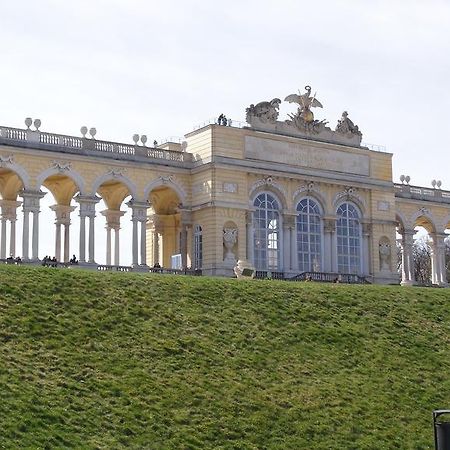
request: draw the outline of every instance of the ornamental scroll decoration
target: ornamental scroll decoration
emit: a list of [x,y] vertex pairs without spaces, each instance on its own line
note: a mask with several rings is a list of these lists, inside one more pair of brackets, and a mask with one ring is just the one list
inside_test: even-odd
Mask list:
[[52,168],[58,170],[58,172],[62,173],[66,171],[70,171],[72,168],[72,163],[69,161],[53,161],[52,164]]
[[0,167],[6,167],[12,164],[14,164],[14,156],[12,155],[8,155],[6,156],[0,155]]
[[287,197],[287,193],[285,188],[280,184],[274,180],[275,179],[271,176],[267,176],[254,182],[251,187],[249,193],[250,197],[258,188],[269,186],[274,188],[280,192],[282,193],[285,198]]
[[337,202],[342,199],[350,201],[355,201],[361,205],[365,208],[366,208],[366,203],[363,197],[357,192],[356,188],[351,187],[347,186],[343,191],[339,192],[335,195],[333,203],[336,205]]

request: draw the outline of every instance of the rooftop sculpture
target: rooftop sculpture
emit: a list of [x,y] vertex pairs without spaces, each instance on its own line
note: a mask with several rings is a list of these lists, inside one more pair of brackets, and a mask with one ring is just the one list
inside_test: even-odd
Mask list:
[[276,98],[270,101],[265,101],[255,104],[251,104],[246,110],[246,119],[251,128],[282,134],[290,135],[332,142],[341,143],[346,145],[359,146],[361,142],[362,134],[359,129],[348,117],[348,113],[345,110],[334,131],[326,126],[328,122],[325,120],[316,120],[311,109],[316,107],[323,108],[322,103],[316,98],[316,94],[311,95],[311,86],[307,85],[305,88],[306,93],[291,94],[285,97],[285,101],[292,103],[297,103],[299,106],[296,113],[292,114],[288,114],[289,119],[282,121],[278,121],[279,111],[281,100]]

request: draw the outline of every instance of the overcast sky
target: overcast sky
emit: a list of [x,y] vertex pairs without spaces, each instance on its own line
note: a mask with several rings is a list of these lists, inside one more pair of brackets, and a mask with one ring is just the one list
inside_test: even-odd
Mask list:
[[[360,128],[365,142],[383,145],[393,154],[394,178],[402,174],[411,175],[411,184],[429,186],[432,179],[442,179],[444,189],[450,189],[450,161],[448,131],[450,123],[450,4],[447,0],[331,1],[272,0],[226,1],[137,0],[15,1],[0,0],[1,83],[0,120],[1,125],[23,127],[23,119],[28,116],[42,119],[42,130],[77,135],[82,125],[96,126],[98,139],[130,142],[134,133],[147,134],[150,142],[168,136],[182,136],[195,126],[223,112],[235,120],[244,120],[246,107],[252,103],[288,95],[309,84],[325,108],[316,112],[316,118],[327,119],[333,128],[344,109]],[[296,106],[286,104],[281,107],[281,120]]]

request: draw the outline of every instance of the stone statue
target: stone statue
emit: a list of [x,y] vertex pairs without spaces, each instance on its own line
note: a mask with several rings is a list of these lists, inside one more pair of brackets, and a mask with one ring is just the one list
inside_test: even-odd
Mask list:
[[251,104],[246,110],[246,120],[250,125],[254,117],[258,118],[261,122],[265,123],[269,122],[274,123],[277,121],[279,113],[279,106],[282,100],[275,98],[269,102],[267,101],[261,102],[255,105]]
[[327,122],[322,120],[323,121],[314,120],[314,115],[310,108],[317,107],[323,108],[323,105],[313,96],[311,96],[311,86],[305,86],[306,93],[304,94],[293,94],[287,96],[284,100],[293,103],[297,103],[299,107],[296,114],[289,114],[290,120],[285,121],[289,124],[292,124],[302,131],[317,134],[323,131]]
[[336,132],[349,135],[349,136],[354,135],[362,136],[362,134],[359,130],[358,126],[353,123],[351,119],[348,118],[348,114],[347,111],[343,111],[341,119],[339,119],[337,125],[335,129]]
[[379,248],[380,270],[382,271],[390,271],[391,248],[389,242],[382,240],[379,244]]
[[237,241],[237,236],[238,230],[233,228],[223,228],[223,243],[225,247],[226,251],[224,261],[233,265],[235,264],[236,260],[235,256],[232,250]]

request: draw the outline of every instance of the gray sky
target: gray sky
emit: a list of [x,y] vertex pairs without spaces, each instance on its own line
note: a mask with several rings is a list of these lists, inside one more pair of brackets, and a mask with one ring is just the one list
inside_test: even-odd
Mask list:
[[[0,120],[1,125],[23,127],[23,119],[29,116],[42,119],[42,130],[77,135],[82,125],[96,126],[98,139],[130,142],[134,133],[147,134],[150,142],[168,136],[182,136],[195,126],[223,112],[235,120],[244,120],[246,107],[251,103],[284,97],[309,84],[325,107],[316,113],[316,118],[328,120],[333,128],[344,109],[360,128],[365,142],[384,145],[393,154],[394,180],[401,174],[411,175],[411,184],[429,186],[433,178],[442,180],[444,189],[450,189],[448,138],[450,95],[450,2],[444,0],[336,1],[266,0],[190,1],[92,0],[62,1],[0,0],[1,83]],[[283,118],[296,105],[283,104],[281,110]]]

